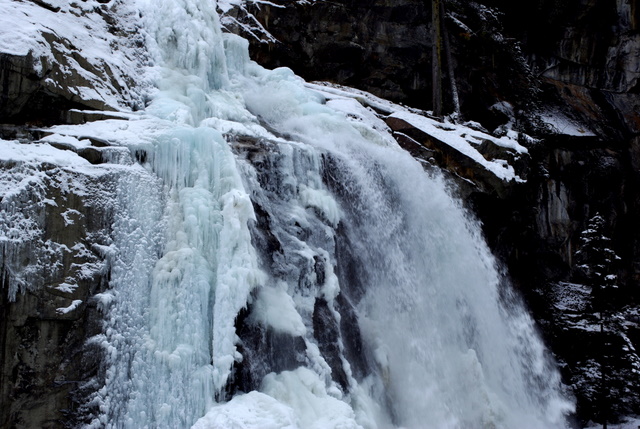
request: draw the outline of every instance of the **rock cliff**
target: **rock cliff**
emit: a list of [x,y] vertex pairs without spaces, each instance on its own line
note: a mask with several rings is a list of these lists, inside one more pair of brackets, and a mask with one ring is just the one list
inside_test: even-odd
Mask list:
[[35,162],[30,159],[20,160],[21,144],[3,145],[4,157],[13,155],[14,161],[2,163],[3,179],[0,206],[1,261],[3,290],[1,303],[2,327],[0,331],[0,427],[59,427],[76,425],[81,414],[78,410],[84,398],[81,393],[100,370],[99,347],[87,340],[102,332],[101,316],[95,296],[107,287],[109,270],[108,260],[112,215],[115,208],[114,191],[115,177],[113,172],[90,169],[91,164],[76,154],[43,145],[30,149],[40,152],[40,159]]
[[106,141],[87,137],[46,139],[52,133],[39,131],[38,126],[66,123],[78,123],[111,117],[105,113],[124,108],[134,109],[141,104],[140,92],[134,83],[136,71],[145,57],[131,21],[122,17],[132,13],[123,2],[60,2],[53,0],[2,2],[0,24],[0,135],[2,145],[0,192],[0,285],[0,427],[78,427],[86,413],[86,396],[97,388],[91,383],[101,376],[101,357],[104,353],[98,342],[89,341],[102,331],[103,308],[96,297],[108,287],[111,226],[117,205],[115,187],[121,172],[98,167],[107,159],[115,160],[124,154],[117,148],[111,148]]

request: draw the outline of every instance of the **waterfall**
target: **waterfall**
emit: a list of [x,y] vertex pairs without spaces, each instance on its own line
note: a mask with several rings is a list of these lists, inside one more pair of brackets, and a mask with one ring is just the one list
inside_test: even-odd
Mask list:
[[99,411],[89,426],[117,428],[192,427],[199,428],[469,428],[561,428],[572,405],[560,393],[560,380],[529,317],[499,271],[476,223],[452,196],[447,183],[436,170],[428,172],[393,142],[389,135],[332,109],[321,94],[306,88],[303,81],[287,69],[266,70],[249,60],[247,41],[221,32],[214,2],[202,0],[138,1],[153,63],[146,78],[156,88],[142,120],[147,139],[129,144],[142,165],[137,175],[124,177],[118,184],[119,207],[110,253],[111,289],[98,297],[106,312],[104,335],[96,339],[105,349],[105,383],[90,399]]

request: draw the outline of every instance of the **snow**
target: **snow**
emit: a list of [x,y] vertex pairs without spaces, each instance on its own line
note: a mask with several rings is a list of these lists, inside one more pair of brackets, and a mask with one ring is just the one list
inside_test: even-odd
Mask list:
[[[527,154],[528,150],[517,141],[518,134],[507,125],[501,137],[496,137],[485,132],[479,127],[472,124],[457,124],[447,121],[443,123],[430,117],[424,112],[396,104],[379,98],[367,92],[324,82],[315,83],[306,83],[305,86],[317,92],[327,99],[326,105],[339,112],[343,112],[352,123],[366,125],[360,129],[364,137],[388,145],[396,145],[388,125],[378,116],[385,115],[391,118],[397,118],[402,119],[425,133],[434,137],[475,161],[502,180],[509,181],[513,180],[521,182],[525,180],[515,174],[514,169],[504,160],[498,159],[488,160],[475,148],[485,141],[490,141],[496,145],[513,151],[517,154]],[[513,107],[507,103],[498,103],[494,107],[508,115],[513,116]]]
[[74,217],[79,217],[83,216],[78,210],[72,209],[68,209],[60,215],[64,218],[65,226],[72,225],[76,222],[73,218]]
[[257,297],[253,304],[252,311],[249,317],[250,322],[270,327],[277,332],[286,333],[296,336],[303,336],[307,331],[301,316],[296,310],[294,301],[287,292],[287,286],[285,282],[274,287],[264,287],[259,289]]
[[365,91],[334,84],[327,82],[308,82],[304,85],[310,89],[314,90],[328,98],[354,99],[364,106],[372,108],[385,114],[390,114],[396,111],[417,111],[417,110],[402,106],[396,104],[387,100],[378,97]]
[[361,133],[364,138],[374,141],[378,141],[382,145],[398,145],[392,135],[392,131],[386,124],[375,112],[372,107],[364,106],[361,102],[354,98],[345,98],[339,97],[337,98],[329,98],[326,103],[327,106],[338,112],[343,112],[347,118]]
[[73,311],[78,308],[78,306],[84,301],[80,300],[73,300],[71,304],[67,307],[61,308],[56,308],[58,309],[56,311],[60,314],[67,314]]
[[[67,60],[69,69],[62,65],[64,74],[76,73],[82,78],[77,85],[67,89],[84,100],[99,100],[118,110],[125,103],[138,97],[135,90],[129,88],[128,77],[137,75],[138,59],[139,54],[124,38],[111,34],[106,23],[99,12],[101,4],[94,0],[79,2],[57,2],[53,5],[60,8],[58,12],[41,7],[37,3],[26,1],[0,0],[0,10],[9,12],[0,14],[0,52],[17,56],[32,55],[35,70],[43,75],[51,65],[57,62],[54,51]],[[121,3],[117,6],[121,12],[119,24],[125,26],[135,26],[130,8]],[[46,35],[56,35],[62,42],[51,46]],[[86,67],[74,58],[79,54],[89,63]],[[116,83],[105,80],[103,75],[111,73]],[[55,80],[48,80],[52,85],[59,85]],[[116,86],[128,89],[128,91],[119,91]]]
[[64,145],[66,145],[75,149],[79,149],[87,147],[91,145],[90,140],[86,139],[81,140],[75,137],[66,135],[62,135],[54,133],[40,139],[40,142],[45,143],[54,143]]
[[243,4],[245,2],[242,0],[218,0],[217,5],[218,9],[220,9],[222,13],[225,13],[232,9],[233,7],[237,7]]
[[105,313],[113,302],[115,301],[116,297],[112,292],[104,292],[93,295],[92,299],[96,301],[99,310],[103,313]]
[[58,285],[53,288],[61,292],[68,293],[72,293],[78,288],[77,284],[62,283]]
[[67,167],[78,167],[83,168],[92,166],[89,162],[72,151],[61,150],[47,144],[38,143],[28,144],[21,144],[15,141],[0,140],[0,159],[7,161],[14,161],[34,164],[37,163],[47,163]]
[[84,142],[90,137],[102,140],[112,145],[124,145],[126,142],[126,147],[143,149],[151,146],[153,140],[171,126],[170,123],[161,121],[144,114],[139,114],[130,116],[128,120],[112,119],[98,121],[77,125],[58,125],[46,130],[53,133],[51,136],[45,137],[46,141],[58,141],[59,138],[71,143],[75,139],[82,144],[73,146],[79,149],[85,146]]
[[299,421],[298,428],[303,429],[324,429],[328,428],[353,429],[363,429],[356,421],[354,410],[346,403],[339,398],[333,397],[327,390],[325,382],[313,371],[303,366],[293,371],[284,371],[278,374],[271,373],[264,378],[261,389],[265,393],[292,408]]
[[299,429],[295,413],[292,408],[265,394],[255,391],[246,394],[238,395],[228,402],[215,405],[190,428],[195,429],[253,429],[257,428],[264,429]]
[[[640,428],[640,417],[628,416],[630,417],[623,418],[621,423],[617,424],[608,423],[607,426],[610,429],[636,429]],[[594,422],[589,422],[583,429],[601,429],[603,424],[592,423]]]
[[565,114],[558,110],[549,110],[541,114],[541,118],[546,125],[550,125],[555,132],[562,135],[585,137],[595,137],[596,135],[585,125],[576,120],[572,119]]
[[442,123],[432,119],[406,111],[393,112],[389,117],[401,119],[427,134],[436,138],[461,153],[467,156],[502,180],[509,181],[525,181],[516,175],[514,169],[503,160],[486,160],[474,146],[478,145],[484,141],[488,140],[499,146],[512,149],[521,154],[528,153],[527,149],[519,144],[516,140],[507,136],[499,138],[459,125],[451,123]]

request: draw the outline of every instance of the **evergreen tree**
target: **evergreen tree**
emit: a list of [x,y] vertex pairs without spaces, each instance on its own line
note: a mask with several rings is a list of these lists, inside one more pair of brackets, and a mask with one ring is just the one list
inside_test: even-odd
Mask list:
[[587,228],[580,235],[581,246],[576,255],[580,263],[578,267],[584,282],[592,288],[592,297],[591,306],[599,321],[599,335],[600,351],[598,358],[600,369],[600,418],[605,429],[609,420],[612,396],[611,387],[611,375],[612,361],[617,352],[612,346],[624,329],[620,322],[621,318],[615,313],[615,296],[618,288],[617,281],[617,266],[620,260],[612,248],[612,240],[605,234],[606,224],[604,219],[600,214],[596,214],[588,222]]
[[594,310],[603,313],[610,312],[614,303],[615,292],[618,288],[617,281],[617,269],[620,259],[612,248],[611,239],[605,235],[605,222],[601,214],[597,214],[588,221],[587,229],[580,234],[581,247],[575,255],[581,263],[578,267],[586,283],[593,288],[593,299],[592,303]]

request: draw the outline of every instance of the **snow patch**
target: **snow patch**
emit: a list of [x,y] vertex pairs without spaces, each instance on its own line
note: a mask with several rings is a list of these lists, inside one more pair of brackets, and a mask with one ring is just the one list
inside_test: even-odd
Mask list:
[[67,314],[74,310],[78,308],[78,306],[84,301],[80,300],[73,300],[71,304],[67,307],[62,308],[58,308],[56,309],[57,313],[62,314]]
[[294,410],[262,392],[253,391],[246,394],[237,395],[228,402],[215,405],[190,428],[192,429],[267,429],[299,429]]
[[[78,86],[65,89],[83,100],[98,100],[118,110],[139,97],[135,90],[129,87],[129,77],[139,75],[138,65],[142,50],[133,46],[133,42],[124,37],[112,34],[100,8],[105,7],[95,1],[69,2],[50,0],[43,2],[50,7],[43,7],[36,2],[24,1],[0,0],[0,8],[3,12],[0,16],[0,52],[16,56],[30,56],[34,70],[42,76],[52,64],[57,64],[56,55],[65,57],[67,64],[62,64],[62,72],[66,74],[76,73],[80,76]],[[131,7],[122,2],[116,8],[112,8],[109,13],[117,13],[118,25],[134,33],[132,29],[136,27],[136,15]],[[57,82],[48,77],[45,81],[48,85],[59,86]],[[54,36],[59,42],[52,45],[49,41]],[[81,61],[75,60],[79,56],[83,57]]]
[[78,210],[72,209],[68,209],[62,213],[61,214],[64,220],[66,226],[72,225],[76,222],[75,221],[71,216],[79,218],[83,216]]
[[543,122],[550,126],[557,133],[562,135],[584,137],[595,137],[596,135],[585,125],[576,120],[572,119],[565,114],[558,110],[548,110],[540,115]]
[[356,421],[356,416],[352,408],[346,403],[335,397],[330,395],[325,384],[316,373],[305,367],[301,367],[293,371],[285,371],[279,374],[269,373],[264,379],[261,391],[293,409],[299,421],[298,427],[302,429],[325,429],[330,428],[353,429],[362,429],[361,425]]
[[306,328],[301,316],[296,310],[294,301],[287,292],[287,287],[286,283],[282,283],[275,287],[264,286],[258,290],[257,298],[253,304],[252,311],[249,317],[250,322],[264,325],[272,328],[277,332],[286,333],[296,336],[302,336],[306,334]]
[[514,180],[520,182],[525,181],[515,174],[514,168],[502,159],[488,160],[474,147],[486,140],[490,141],[498,146],[504,147],[523,154],[529,151],[510,136],[505,136],[497,138],[463,126],[451,123],[441,123],[436,120],[405,111],[391,113],[390,117],[401,119],[427,134],[436,138],[461,153],[467,156],[502,180],[509,181]]
[[78,285],[74,283],[74,284],[64,282],[54,287],[57,290],[66,293],[73,293],[78,287]]
[[39,143],[27,144],[21,144],[16,141],[12,141],[0,140],[0,159],[8,161],[15,161],[29,163],[47,163],[61,166],[88,167],[92,165],[89,162],[72,151],[58,149],[48,144]]

